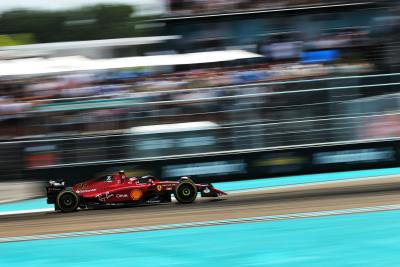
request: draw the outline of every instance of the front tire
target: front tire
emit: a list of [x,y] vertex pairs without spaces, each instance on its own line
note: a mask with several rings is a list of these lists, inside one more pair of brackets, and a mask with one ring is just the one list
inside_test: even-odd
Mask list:
[[79,198],[77,194],[71,190],[64,190],[58,194],[55,205],[55,207],[63,212],[71,212],[75,211],[78,207],[79,203]]
[[194,202],[197,197],[197,190],[196,186],[193,181],[189,179],[185,179],[180,182],[176,187],[174,194],[175,197],[179,203],[186,204]]

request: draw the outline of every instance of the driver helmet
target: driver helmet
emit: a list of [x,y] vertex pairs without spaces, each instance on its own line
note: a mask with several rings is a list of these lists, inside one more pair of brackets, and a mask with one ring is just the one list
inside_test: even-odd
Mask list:
[[120,170],[118,173],[122,179],[125,179],[126,176],[124,170]]
[[141,179],[146,180],[148,182],[153,182],[153,181],[155,178],[151,175],[144,175],[146,176],[142,176]]

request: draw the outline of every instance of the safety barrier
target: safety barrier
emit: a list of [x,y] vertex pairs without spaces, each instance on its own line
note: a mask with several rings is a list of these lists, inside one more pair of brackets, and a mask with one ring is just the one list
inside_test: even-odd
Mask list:
[[70,183],[73,183],[119,170],[124,169],[128,176],[154,175],[163,179],[177,179],[182,176],[190,176],[197,181],[210,182],[239,180],[272,177],[287,175],[307,174],[336,171],[357,170],[373,168],[380,168],[400,166],[400,139],[390,139],[386,140],[367,140],[355,142],[323,143],[312,145],[285,146],[272,148],[239,150],[228,152],[203,153],[161,157],[150,157],[141,159],[110,162],[97,162],[57,166],[52,166],[24,171],[24,177],[44,180],[49,179],[64,179]]

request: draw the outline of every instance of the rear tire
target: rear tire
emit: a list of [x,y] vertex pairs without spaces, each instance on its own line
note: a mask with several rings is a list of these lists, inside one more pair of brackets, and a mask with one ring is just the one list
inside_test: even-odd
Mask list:
[[77,194],[71,190],[64,190],[58,194],[55,205],[55,207],[63,212],[71,212],[75,211],[78,207],[79,203],[79,198]]
[[186,204],[194,202],[197,197],[197,190],[196,186],[193,181],[189,179],[185,179],[185,180],[180,181],[178,185],[176,186],[174,194],[175,197],[179,203]]

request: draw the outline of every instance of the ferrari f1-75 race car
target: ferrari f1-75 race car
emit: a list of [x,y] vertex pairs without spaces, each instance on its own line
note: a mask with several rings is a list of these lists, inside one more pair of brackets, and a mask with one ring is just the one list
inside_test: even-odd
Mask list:
[[55,204],[55,210],[59,210],[63,212],[71,212],[80,209],[84,209],[100,207],[148,204],[171,202],[171,195],[173,194],[179,203],[189,203],[194,202],[199,192],[202,197],[217,197],[227,194],[223,191],[216,189],[210,184],[197,184],[187,177],[183,177],[178,181],[161,181],[151,176],[146,176],[139,178],[133,177],[127,178],[122,170],[119,173],[92,179],[82,183],[79,183],[71,187],[66,187],[64,181],[50,181],[46,187],[47,195],[47,204]]

